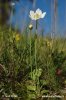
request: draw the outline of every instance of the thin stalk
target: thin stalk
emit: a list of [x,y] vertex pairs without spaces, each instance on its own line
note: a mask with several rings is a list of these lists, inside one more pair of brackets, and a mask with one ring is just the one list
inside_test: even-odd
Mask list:
[[30,61],[31,73],[31,79],[32,77],[32,62],[31,51],[31,29],[30,31]]
[[36,20],[36,34],[37,34],[38,22],[38,20]]
[[13,6],[12,8],[11,15],[10,22],[10,26],[9,31],[11,31],[11,25],[13,14]]
[[36,75],[37,73],[37,27],[38,21],[36,19],[36,28],[35,39],[35,61],[36,71]]
[[37,75],[38,74],[37,71],[38,67],[37,69],[37,32],[38,24],[38,20],[36,20],[36,27],[35,40],[35,66],[36,70],[35,68],[36,71],[36,97],[38,94],[39,82],[39,77]]
[[35,61],[36,71],[37,73],[37,49],[36,51],[37,40],[35,38]]

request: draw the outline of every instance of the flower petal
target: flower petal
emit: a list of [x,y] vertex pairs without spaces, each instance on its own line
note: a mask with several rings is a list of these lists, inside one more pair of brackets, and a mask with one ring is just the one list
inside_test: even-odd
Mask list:
[[42,18],[44,18],[46,14],[46,12],[44,12],[41,17]]
[[34,11],[31,10],[30,13],[31,16],[34,15]]
[[35,15],[34,11],[30,11],[30,13],[29,17],[33,20],[34,20],[34,15]]
[[42,15],[42,11],[38,8],[36,11],[37,14]]

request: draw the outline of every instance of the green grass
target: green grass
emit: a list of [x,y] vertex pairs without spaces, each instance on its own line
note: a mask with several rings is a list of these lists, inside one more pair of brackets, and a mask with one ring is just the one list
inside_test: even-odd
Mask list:
[[[36,42],[35,39],[35,37],[33,33],[31,35],[31,40],[30,37],[30,33],[26,34],[28,32],[24,32],[21,34],[15,31],[7,29],[0,29],[0,62],[1,66],[0,75],[0,90],[4,89],[3,90],[0,94],[0,98],[3,95],[7,94],[8,95],[12,93],[14,93],[20,97],[24,98],[22,99],[25,100],[31,100],[31,98],[35,98],[34,99],[43,95],[44,94],[49,94],[53,92],[59,93],[60,89],[64,88],[64,82],[66,79],[66,59],[66,39],[65,39],[61,37],[60,38],[58,37],[53,39],[53,43],[52,44],[52,39],[47,37],[38,36],[36,40]],[[59,75],[58,72],[58,68],[61,72]],[[36,53],[35,51],[35,41],[36,43]],[[36,70],[36,66],[37,64],[37,68]]]

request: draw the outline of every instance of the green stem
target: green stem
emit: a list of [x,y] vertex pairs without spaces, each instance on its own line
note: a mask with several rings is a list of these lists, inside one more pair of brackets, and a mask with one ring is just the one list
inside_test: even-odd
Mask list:
[[36,71],[36,75],[37,73],[37,28],[38,20],[36,20],[36,28],[35,39],[35,61]]
[[38,27],[38,20],[36,20],[36,31]]
[[12,6],[11,15],[10,22],[10,26],[9,30],[11,31],[11,25],[13,14],[13,8]]
[[31,29],[30,31],[30,61],[31,73],[31,79],[32,77],[32,62],[31,51]]
[[36,20],[36,27],[35,40],[35,64],[36,76],[36,95],[37,97],[38,89],[38,85],[39,87],[38,82],[39,78],[37,76],[38,72],[37,74],[37,32],[38,24],[38,20]]
[[35,38],[35,61],[36,71],[37,73],[37,52],[36,47],[37,49],[36,44],[37,46],[37,40]]

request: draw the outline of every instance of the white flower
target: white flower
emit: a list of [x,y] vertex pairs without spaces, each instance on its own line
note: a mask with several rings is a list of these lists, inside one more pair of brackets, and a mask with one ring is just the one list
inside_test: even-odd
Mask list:
[[41,18],[44,18],[46,14],[46,12],[42,13],[42,12],[39,8],[35,11],[37,12],[31,11],[30,10],[30,14],[29,17],[33,20],[37,20]]

